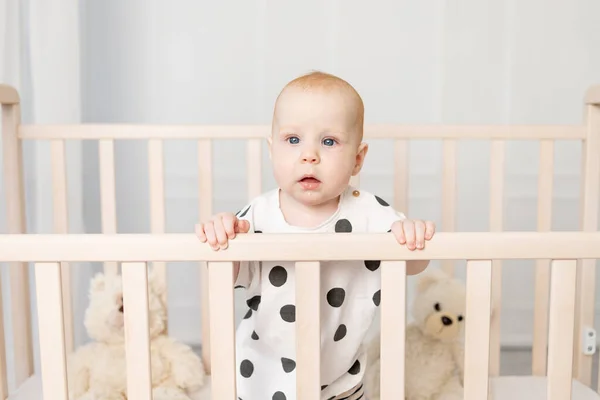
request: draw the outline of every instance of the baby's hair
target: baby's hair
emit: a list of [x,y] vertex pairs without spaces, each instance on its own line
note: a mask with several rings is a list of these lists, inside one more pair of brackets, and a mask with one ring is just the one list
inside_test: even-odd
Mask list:
[[279,98],[287,88],[299,88],[303,90],[322,89],[326,90],[333,89],[340,89],[344,91],[352,97],[356,105],[356,114],[357,118],[356,122],[359,129],[359,134],[362,141],[363,134],[364,114],[364,104],[362,98],[353,86],[345,80],[332,74],[316,70],[295,78],[286,84],[279,94],[275,103],[277,104]]

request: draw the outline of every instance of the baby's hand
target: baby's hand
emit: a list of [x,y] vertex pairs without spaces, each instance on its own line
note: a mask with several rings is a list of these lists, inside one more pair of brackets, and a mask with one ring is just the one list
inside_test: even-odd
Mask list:
[[232,213],[219,213],[212,217],[210,221],[196,225],[196,234],[202,243],[208,242],[213,250],[225,250],[228,246],[228,240],[235,238],[236,233],[248,233],[250,225],[247,220],[240,220]]
[[432,221],[410,220],[406,219],[406,220],[397,221],[393,224],[391,229],[399,243],[404,245],[405,243],[409,250],[422,249],[424,248],[424,241],[432,238],[435,232],[435,225]]

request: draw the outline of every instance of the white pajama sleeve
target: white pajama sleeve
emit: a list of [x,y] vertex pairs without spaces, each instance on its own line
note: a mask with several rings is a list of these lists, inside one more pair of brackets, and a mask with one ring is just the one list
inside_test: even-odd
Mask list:
[[393,224],[397,221],[405,220],[406,216],[401,212],[396,210],[385,200],[375,195],[375,200],[370,200],[368,204],[370,208],[369,213],[369,223],[368,230],[369,232],[380,233],[390,231]]

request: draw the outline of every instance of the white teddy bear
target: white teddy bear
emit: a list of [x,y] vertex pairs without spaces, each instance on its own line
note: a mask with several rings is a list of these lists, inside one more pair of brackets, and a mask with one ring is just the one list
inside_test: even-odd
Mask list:
[[[441,270],[434,270],[424,274],[418,282],[412,313],[415,320],[406,326],[405,369],[405,400],[463,400],[464,334],[466,303],[466,290],[464,284],[457,279],[450,277]],[[368,346],[368,356],[365,383],[365,389],[369,400],[380,400],[380,338],[378,334]]]
[[[68,356],[68,388],[70,400],[127,400],[126,358],[124,336],[124,315],[122,281],[119,275],[106,275],[99,273],[92,279],[89,292],[90,304],[86,311],[84,323],[92,342],[85,344]],[[195,398],[204,384],[205,372],[202,362],[190,347],[167,336],[165,330],[167,318],[166,289],[156,274],[151,273],[148,280],[149,318],[149,330],[151,353],[151,367],[153,394],[154,400],[189,400]]]

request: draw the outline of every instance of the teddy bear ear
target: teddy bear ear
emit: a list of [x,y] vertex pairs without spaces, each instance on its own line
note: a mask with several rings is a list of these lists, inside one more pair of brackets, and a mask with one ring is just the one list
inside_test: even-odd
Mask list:
[[432,269],[426,273],[420,278],[418,282],[417,287],[418,292],[422,293],[429,288],[435,283],[445,280],[449,279],[449,277],[443,270],[439,269]]
[[104,274],[100,272],[95,275],[92,279],[90,283],[90,293],[93,293],[104,290],[105,286],[105,276]]

